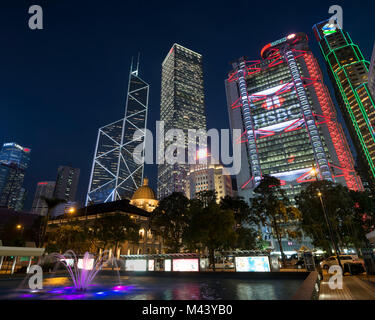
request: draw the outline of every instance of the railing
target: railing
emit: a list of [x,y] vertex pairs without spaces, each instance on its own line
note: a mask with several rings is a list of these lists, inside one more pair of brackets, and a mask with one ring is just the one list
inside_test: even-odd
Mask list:
[[319,275],[317,271],[312,271],[309,275],[304,281],[292,298],[292,300],[317,300],[319,296],[319,286],[320,280]]

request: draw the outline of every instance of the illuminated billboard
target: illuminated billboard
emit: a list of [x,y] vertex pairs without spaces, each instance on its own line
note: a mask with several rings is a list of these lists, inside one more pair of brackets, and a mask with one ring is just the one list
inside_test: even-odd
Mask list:
[[163,262],[165,263],[164,267],[164,271],[171,271],[171,260],[169,259],[167,259]]
[[127,259],[125,262],[125,270],[128,271],[147,271],[147,260],[144,259],[130,260]]
[[78,262],[77,267],[80,269],[88,270],[92,270],[94,265],[94,259],[90,258],[92,259],[78,259]]
[[60,259],[60,261],[65,262],[66,265],[72,267],[74,266],[74,259]]
[[199,271],[199,259],[173,259],[173,271],[197,271],[195,272]]
[[155,265],[154,260],[148,260],[148,271],[154,271]]
[[270,272],[270,267],[269,260],[268,256],[256,256],[254,257],[235,257],[235,261],[236,271],[241,272]]

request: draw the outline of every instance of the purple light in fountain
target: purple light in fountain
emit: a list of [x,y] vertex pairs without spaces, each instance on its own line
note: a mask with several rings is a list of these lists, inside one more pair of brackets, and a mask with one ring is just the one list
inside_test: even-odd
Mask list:
[[88,252],[85,253],[83,258],[77,258],[76,254],[72,250],[68,250],[64,255],[60,254],[54,254],[58,261],[64,265],[70,276],[76,290],[80,291],[84,291],[88,288],[95,277],[100,270],[107,255],[102,254],[95,260],[93,256]]
[[116,286],[112,289],[117,290],[127,290],[128,287],[126,286]]

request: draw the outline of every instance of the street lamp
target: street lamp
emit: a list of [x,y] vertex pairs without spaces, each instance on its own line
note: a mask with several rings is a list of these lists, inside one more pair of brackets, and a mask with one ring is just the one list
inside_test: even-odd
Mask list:
[[22,226],[23,225],[20,224],[16,225],[16,229],[19,230],[23,229],[22,228]]
[[71,222],[71,217],[76,211],[75,207],[69,207],[66,212],[67,212],[67,218],[68,222]]
[[[334,239],[333,234],[332,227],[330,222],[328,218],[324,202],[323,203],[322,193],[318,187],[317,190],[317,194],[320,200],[323,211],[324,217],[329,230],[331,241],[333,245],[339,265],[343,271],[343,269],[339,255],[339,252],[338,247]],[[316,181],[318,181],[318,173],[316,169],[314,163],[312,166],[311,172],[310,170],[311,175],[315,176]]]

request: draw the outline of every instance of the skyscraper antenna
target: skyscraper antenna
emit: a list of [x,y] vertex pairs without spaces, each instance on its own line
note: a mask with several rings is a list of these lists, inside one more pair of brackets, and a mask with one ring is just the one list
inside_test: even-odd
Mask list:
[[133,58],[135,57],[132,57],[131,70],[131,74],[136,75],[134,76],[138,76],[139,60],[139,52],[138,55],[136,67],[137,68],[133,69]]
[[137,65],[137,75],[138,73],[139,67],[140,53],[141,52],[138,52]]

